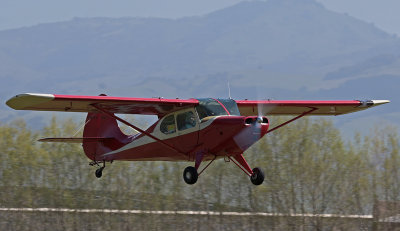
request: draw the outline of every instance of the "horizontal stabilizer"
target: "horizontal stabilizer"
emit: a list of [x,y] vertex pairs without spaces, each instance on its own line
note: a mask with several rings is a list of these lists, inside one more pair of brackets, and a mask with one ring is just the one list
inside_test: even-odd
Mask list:
[[37,141],[44,142],[58,142],[71,143],[75,143],[92,142],[102,142],[108,140],[114,139],[114,138],[96,137],[84,137],[76,138],[70,137],[72,138],[46,138],[40,139]]

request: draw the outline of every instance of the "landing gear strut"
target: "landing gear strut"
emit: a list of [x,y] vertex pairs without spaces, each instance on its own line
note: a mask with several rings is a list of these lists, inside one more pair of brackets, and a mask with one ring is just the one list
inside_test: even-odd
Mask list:
[[189,166],[190,167],[186,167],[183,173],[183,177],[185,182],[188,184],[193,184],[197,182],[198,177],[198,173],[195,167]]

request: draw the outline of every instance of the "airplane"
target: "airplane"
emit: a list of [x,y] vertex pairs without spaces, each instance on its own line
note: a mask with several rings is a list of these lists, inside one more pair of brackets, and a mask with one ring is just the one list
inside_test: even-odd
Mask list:
[[[46,142],[82,143],[85,155],[91,160],[90,165],[97,166],[95,177],[100,178],[107,162],[120,161],[183,161],[194,162],[194,166],[187,166],[183,172],[183,178],[186,183],[191,185],[196,183],[199,177],[214,160],[222,158],[235,164],[248,176],[254,185],[261,185],[264,180],[264,172],[258,167],[252,169],[244,158],[243,153],[266,134],[274,131],[304,116],[325,115],[340,115],[358,111],[391,102],[387,100],[369,100],[365,101],[355,100],[318,101],[296,100],[242,100],[207,98],[195,99],[134,98],[126,97],[113,97],[102,94],[98,96],[65,95],[49,94],[26,93],[14,96],[6,102],[8,106],[16,110],[83,112],[87,113],[82,137],[50,138],[43,138],[38,141]],[[131,114],[154,115],[158,116],[158,120],[148,128],[144,130],[114,114]],[[272,128],[269,127],[271,121],[266,117],[272,115],[294,115],[295,117]],[[134,135],[126,135],[119,129],[118,121],[140,132]],[[200,165],[206,161],[210,162],[200,170]]]

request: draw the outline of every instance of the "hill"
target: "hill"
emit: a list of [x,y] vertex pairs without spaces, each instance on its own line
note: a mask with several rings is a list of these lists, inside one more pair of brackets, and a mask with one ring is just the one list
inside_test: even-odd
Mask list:
[[[0,97],[5,100],[15,94],[23,92],[36,92],[74,94],[95,94],[106,93],[110,95],[146,97],[159,96],[169,98],[206,97],[227,97],[226,83],[230,81],[234,98],[276,98],[280,99],[323,98],[335,99],[372,98],[386,98],[396,102],[400,93],[385,91],[385,86],[395,86],[400,76],[399,65],[400,39],[380,30],[373,25],[343,14],[331,12],[313,0],[270,0],[242,2],[236,5],[201,16],[181,18],[176,20],[156,18],[77,18],[71,21],[45,24],[12,30],[0,31]],[[0,109],[3,113],[0,119],[6,121],[20,114],[12,112],[3,105]],[[392,105],[378,111],[386,113],[386,118],[397,112]],[[371,94],[382,91],[384,95]],[[38,114],[28,114],[35,119]],[[360,90],[360,82],[365,84]]]

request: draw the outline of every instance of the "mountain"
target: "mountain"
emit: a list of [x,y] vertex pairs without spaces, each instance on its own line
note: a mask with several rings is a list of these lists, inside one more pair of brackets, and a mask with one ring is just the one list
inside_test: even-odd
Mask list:
[[[162,96],[166,98],[208,97],[227,97],[227,82],[230,81],[234,98],[277,98],[282,99],[321,98],[338,99],[358,97],[371,99],[371,88],[380,88],[381,80],[385,79],[385,86],[395,86],[400,76],[399,64],[400,39],[373,26],[347,15],[331,12],[313,0],[270,0],[266,1],[245,1],[233,6],[201,16],[181,18],[176,20],[157,18],[78,18],[65,22],[43,24],[31,27],[0,31],[0,97],[5,100],[15,94],[23,92],[35,92],[73,94],[93,94],[106,93],[110,95],[143,97]],[[2,104],[0,120],[8,120],[19,114],[12,112]],[[384,96],[393,101],[400,97],[396,91],[388,92],[383,90]],[[397,109],[386,106],[375,113],[395,113]],[[360,91],[359,87],[364,84],[369,91]]]

